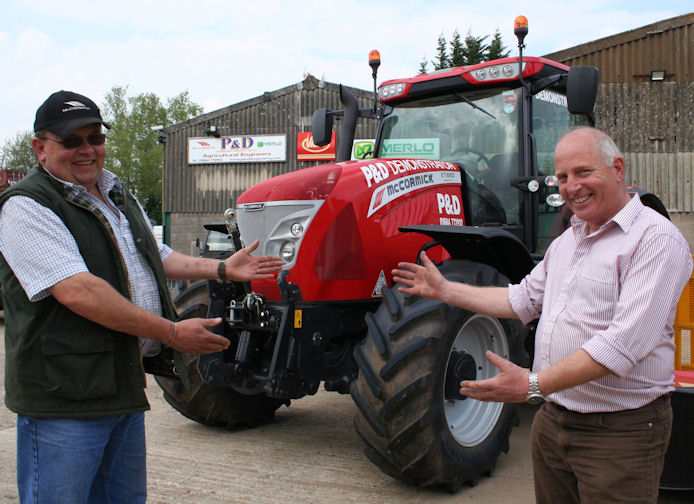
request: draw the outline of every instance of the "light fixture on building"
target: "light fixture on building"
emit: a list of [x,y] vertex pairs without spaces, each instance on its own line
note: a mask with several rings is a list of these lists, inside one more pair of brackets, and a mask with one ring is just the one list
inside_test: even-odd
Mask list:
[[220,134],[217,126],[215,125],[211,125],[209,121],[207,124],[207,129],[206,127],[205,134],[208,136],[213,136],[219,138]]
[[152,126],[151,125],[150,130],[157,133],[157,142],[163,145],[166,141],[166,135],[161,131],[165,128],[164,127],[163,125],[155,125],[157,126]]
[[666,71],[664,70],[652,70],[650,74],[650,80],[653,81],[664,81],[666,76]]

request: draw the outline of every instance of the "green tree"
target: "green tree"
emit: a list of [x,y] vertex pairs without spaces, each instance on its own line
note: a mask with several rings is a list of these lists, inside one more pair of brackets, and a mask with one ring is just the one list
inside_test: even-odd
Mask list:
[[428,71],[428,63],[425,55],[420,63],[419,70],[418,74],[426,74]]
[[[478,37],[473,35],[470,29],[463,42],[457,29],[453,33],[451,43],[448,45],[442,32],[437,41],[436,59],[431,61],[435,70],[440,70],[448,68],[471,65],[490,60],[507,57],[510,53],[503,44],[499,30],[497,28],[489,45],[484,42],[491,36],[487,35]],[[426,73],[426,61],[423,60],[419,68],[419,73]],[[450,53],[447,51],[450,47]]]
[[37,159],[32,148],[31,143],[33,136],[33,132],[29,130],[18,132],[13,139],[6,140],[0,151],[0,167],[4,170],[8,170],[27,171],[31,168],[37,165]]
[[453,33],[453,38],[450,44],[450,50],[449,67],[457,67],[466,65],[465,52],[465,48],[461,40],[460,34],[456,28]]
[[119,176],[127,188],[137,196],[151,220],[156,224],[160,224],[162,212],[162,188],[163,150],[157,142],[158,133],[152,127],[170,125],[200,114],[203,108],[192,101],[187,91],[169,100],[164,105],[154,93],[143,93],[131,97],[127,97],[127,86],[114,86],[106,96],[103,111],[104,120],[112,126],[107,138],[105,167]]
[[508,57],[510,52],[504,45],[501,38],[501,34],[498,27],[494,34],[490,43],[487,48],[485,59],[488,61],[496,59]]
[[442,32],[438,39],[436,54],[436,60],[432,61],[432,64],[435,70],[441,70],[449,67],[449,59],[447,53],[447,45],[446,40]]
[[484,43],[488,36],[479,37],[473,36],[471,30],[469,30],[464,42],[465,42],[463,51],[465,63],[465,65],[473,65],[487,60],[484,58],[486,57],[487,47]]

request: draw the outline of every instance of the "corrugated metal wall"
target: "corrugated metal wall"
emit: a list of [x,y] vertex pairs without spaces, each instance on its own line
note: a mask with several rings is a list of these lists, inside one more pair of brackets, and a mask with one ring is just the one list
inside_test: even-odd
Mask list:
[[[296,141],[298,132],[310,131],[313,112],[323,107],[339,110],[343,108],[339,100],[339,85],[320,82],[310,75],[302,82],[214,112],[209,113],[167,128],[163,132],[166,138],[164,149],[164,194],[163,209],[165,213],[221,213],[247,188],[273,176],[320,163],[316,162],[301,162],[297,160]],[[222,136],[277,134],[287,134],[287,162],[233,163],[202,165],[188,165],[187,160],[187,141],[189,137],[204,137],[208,123],[217,126]],[[376,121],[361,120],[357,129],[357,138],[374,138],[377,126]],[[360,107],[372,106],[372,92],[350,88],[357,98]],[[336,124],[338,132],[341,121],[337,120]]]
[[601,39],[547,55],[546,57],[570,65],[591,65],[599,68],[601,82],[645,82],[650,80],[650,73],[654,70],[666,70],[666,82],[691,82],[694,78],[694,12],[685,15],[651,24],[637,29]]
[[624,153],[629,183],[657,194],[669,210],[675,212],[694,212],[693,196],[694,164],[694,82],[682,83],[650,82],[646,83],[609,83],[600,85],[596,113],[596,126],[610,134]]
[[[547,55],[551,59],[570,65],[592,65],[600,68],[600,83],[595,124],[612,136],[624,152],[629,183],[657,194],[675,217],[693,229],[684,232],[690,241],[694,240],[693,202],[694,154],[694,12]],[[296,161],[296,133],[310,130],[312,113],[319,108],[341,109],[337,84],[320,82],[310,75],[302,82],[190,120],[165,129],[166,141],[164,148],[164,212],[171,216],[172,245],[177,242],[184,253],[191,240],[200,235],[200,222],[221,219],[222,214],[245,189],[272,176],[321,163]],[[223,136],[274,134],[287,134],[287,161],[283,163],[238,163],[207,165],[187,165],[187,138],[204,136],[208,122],[218,127]],[[357,129],[357,138],[374,138],[377,126],[375,121],[361,120]],[[350,88],[362,107],[371,107],[371,92]],[[666,79],[662,82],[650,82],[651,70],[666,70]],[[338,132],[341,120],[335,124]]]
[[[689,213],[694,211],[693,195],[694,157],[694,12],[550,54],[545,57],[570,65],[591,65],[600,68],[600,83],[595,113],[597,126],[612,136],[624,153],[629,183],[657,194],[672,213]],[[665,81],[650,81],[650,73],[654,70],[666,70]]]

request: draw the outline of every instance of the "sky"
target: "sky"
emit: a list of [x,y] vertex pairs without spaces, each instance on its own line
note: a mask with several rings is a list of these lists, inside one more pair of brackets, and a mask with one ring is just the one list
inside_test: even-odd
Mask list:
[[186,91],[207,113],[302,81],[307,73],[330,82],[365,89],[373,88],[367,53],[378,48],[382,60],[377,81],[415,76],[423,59],[435,60],[437,40],[441,34],[450,42],[455,29],[464,37],[469,31],[476,36],[492,34],[498,29],[507,48],[516,56],[518,51],[512,25],[517,15],[527,16],[530,30],[525,40],[524,55],[539,56],[694,11],[691,0],[554,0],[517,1],[441,0],[266,0],[236,1],[232,0],[164,1],[136,0],[2,0],[0,7],[0,53],[5,71],[0,72],[0,146],[20,132],[32,129],[36,109],[53,92],[64,88],[86,95],[100,105],[113,86],[127,86],[129,96],[152,92],[164,101]]

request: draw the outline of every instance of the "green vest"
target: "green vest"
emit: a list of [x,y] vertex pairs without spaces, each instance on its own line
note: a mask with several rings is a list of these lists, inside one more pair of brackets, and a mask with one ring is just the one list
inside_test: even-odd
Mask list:
[[[4,258],[0,254],[0,276],[4,292],[5,330],[5,404],[11,410],[25,416],[51,418],[84,418],[123,414],[146,410],[149,406],[144,391],[145,383],[138,338],[105,328],[72,312],[50,296],[37,302],[31,302]],[[21,195],[31,198],[54,212],[64,223],[75,239],[89,272],[105,280],[126,298],[131,299],[125,266],[109,224],[98,209],[39,167],[30,171],[27,176],[0,195],[0,207],[12,196]],[[162,264],[155,239],[133,196],[126,191],[115,195],[114,199],[128,220],[136,246],[153,270],[162,302],[162,313],[169,319],[175,319],[175,311],[169,296]]]

